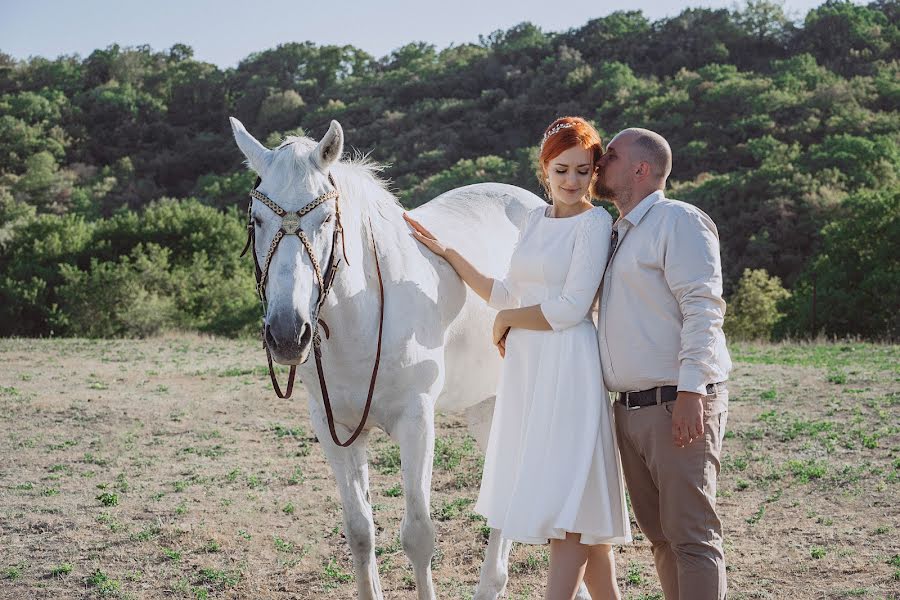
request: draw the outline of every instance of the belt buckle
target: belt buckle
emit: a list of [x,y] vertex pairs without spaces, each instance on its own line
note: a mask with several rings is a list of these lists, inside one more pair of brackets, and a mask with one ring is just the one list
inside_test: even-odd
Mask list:
[[633,406],[630,405],[630,394],[636,391],[631,391],[629,392],[625,392],[625,405],[627,411],[631,411],[643,408],[639,405]]

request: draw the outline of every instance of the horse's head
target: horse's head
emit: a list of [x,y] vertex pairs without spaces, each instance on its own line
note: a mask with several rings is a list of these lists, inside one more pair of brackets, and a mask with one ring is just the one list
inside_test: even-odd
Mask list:
[[252,168],[262,178],[250,207],[250,220],[253,228],[254,249],[257,264],[262,271],[262,295],[265,299],[266,308],[264,339],[276,363],[293,365],[305,362],[310,353],[317,316],[316,312],[323,290],[321,278],[325,277],[335,252],[341,252],[340,241],[335,229],[339,220],[337,200],[329,195],[335,189],[328,170],[340,158],[343,148],[343,130],[337,121],[332,121],[329,130],[318,144],[307,138],[291,138],[273,151],[265,147],[251,135],[237,119],[230,118],[236,143]]

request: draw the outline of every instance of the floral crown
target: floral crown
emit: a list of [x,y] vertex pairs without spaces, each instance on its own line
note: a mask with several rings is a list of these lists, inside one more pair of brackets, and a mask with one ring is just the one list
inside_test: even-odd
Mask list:
[[549,138],[564,129],[575,127],[575,123],[567,122],[563,122],[556,125],[546,132],[542,139],[540,147],[542,151],[544,145]]

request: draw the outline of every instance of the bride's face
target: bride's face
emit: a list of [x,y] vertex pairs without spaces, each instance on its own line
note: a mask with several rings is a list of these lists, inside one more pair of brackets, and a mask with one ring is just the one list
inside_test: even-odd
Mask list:
[[588,194],[593,170],[592,153],[587,149],[575,146],[566,150],[549,161],[546,167],[550,190],[554,203],[574,205],[583,201]]

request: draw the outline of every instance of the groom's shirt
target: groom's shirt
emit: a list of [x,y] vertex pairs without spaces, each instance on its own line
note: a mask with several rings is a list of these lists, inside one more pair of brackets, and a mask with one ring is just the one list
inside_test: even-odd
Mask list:
[[714,223],[704,212],[689,204],[665,198],[661,190],[646,197],[613,225],[619,237],[602,281],[598,330],[604,380],[610,391],[619,392],[644,390],[664,385],[677,385],[678,390],[705,394],[705,385],[726,380],[732,365],[722,328],[725,310],[722,294],[722,280],[718,234]]

